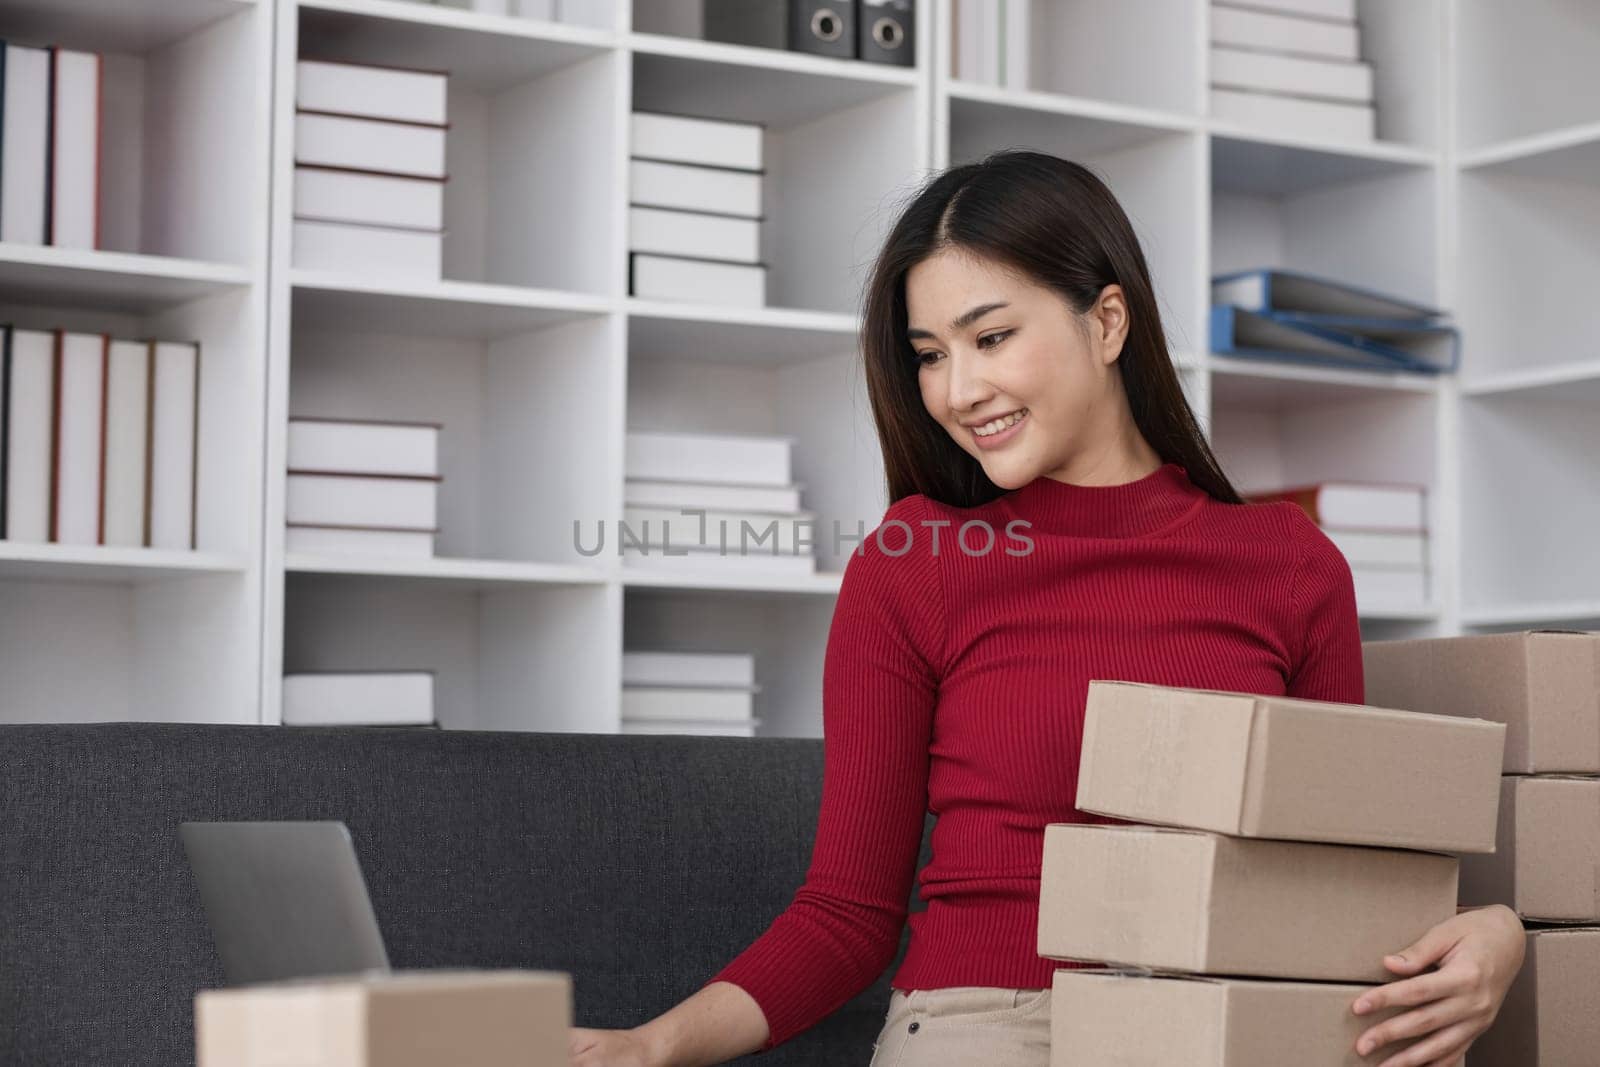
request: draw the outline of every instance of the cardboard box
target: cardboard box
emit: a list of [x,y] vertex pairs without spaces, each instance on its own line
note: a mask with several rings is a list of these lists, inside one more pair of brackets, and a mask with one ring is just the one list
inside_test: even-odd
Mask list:
[[1055,824],[1046,827],[1042,863],[1037,953],[1043,957],[1207,974],[1380,983],[1394,978],[1381,962],[1456,913],[1458,858],[1429,852],[1237,838],[1207,832],[1155,827]]
[[1365,697],[1369,703],[1427,713],[1468,716],[1507,724],[1503,773],[1600,773],[1600,632],[1544,630],[1516,633],[1363,643]]
[[1493,1023],[1468,1049],[1467,1060],[1471,1067],[1549,1067],[1595,1063],[1600,1054],[1600,928],[1528,930],[1524,963]]
[[1448,852],[1493,852],[1505,725],[1487,721],[1285,697],[1099,680],[1089,682],[1076,804],[1079,809],[1133,821],[1208,830],[1236,836],[1368,845]]
[[269,983],[198,992],[195,1003],[197,1067],[455,1067],[503,1067],[507,1064],[565,1064],[572,1017],[571,977],[564,972],[515,970],[437,970],[370,974]]
[[1600,922],[1600,777],[1545,775],[1503,777],[1497,850],[1493,855],[1461,857],[1461,904],[1473,906],[1501,903],[1528,919],[1563,922]]
[[1115,1064],[1119,1067],[1349,1067],[1382,1062],[1416,1042],[1412,1039],[1383,1046],[1364,1058],[1354,1052],[1355,1042],[1369,1027],[1408,1008],[1391,1007],[1357,1017],[1350,1005],[1373,985],[1290,982],[1189,976],[1147,976],[1101,971],[1061,969],[1054,974],[1051,1008],[1051,1067]]

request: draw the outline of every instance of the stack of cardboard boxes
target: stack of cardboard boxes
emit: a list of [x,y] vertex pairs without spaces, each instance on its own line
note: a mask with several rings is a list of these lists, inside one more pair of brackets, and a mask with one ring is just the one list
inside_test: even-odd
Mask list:
[[1090,682],[1076,804],[1080,809],[1145,825],[1054,824],[1046,828],[1037,952],[1045,958],[1108,963],[1112,969],[1058,969],[1052,999],[1052,1063],[1240,1067],[1378,1062],[1407,1046],[1393,1043],[1362,1059],[1353,1050],[1359,1035],[1400,1008],[1357,1016],[1351,1006],[1364,990],[1399,978],[1381,962],[1456,913],[1459,855],[1493,851],[1506,726],[1498,722],[1375,707],[1123,682]]
[[1468,1050],[1471,1067],[1518,1067],[1600,1063],[1600,632],[1531,631],[1518,633],[1367,643],[1363,646],[1367,700],[1432,713],[1491,719],[1506,725],[1506,741],[1500,786],[1498,848],[1493,854],[1462,857],[1459,901],[1464,905],[1505,904],[1523,918],[1528,944],[1523,967],[1493,1026]]

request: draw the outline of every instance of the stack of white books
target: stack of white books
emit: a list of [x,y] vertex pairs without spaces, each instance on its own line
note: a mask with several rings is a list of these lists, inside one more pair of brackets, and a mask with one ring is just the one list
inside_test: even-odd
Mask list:
[[290,417],[287,443],[286,552],[349,553],[371,556],[432,557],[437,526],[439,424],[302,417]]
[[634,112],[631,122],[629,237],[629,293],[640,298],[710,302],[755,307],[766,304],[766,267],[761,260],[763,132],[759,124]]
[[3,81],[0,92],[0,241],[88,249],[98,248],[100,223],[98,207],[101,143],[102,62],[99,54],[51,47],[31,47],[0,42]]
[[303,59],[297,63],[296,95],[293,266],[300,268],[437,280],[442,276],[443,194],[446,172],[447,74]]
[[1214,0],[1210,8],[1210,114],[1215,118],[1276,132],[1346,140],[1372,140],[1376,134],[1372,65],[1362,61],[1355,0],[1251,0],[1246,7]]
[[1032,0],[951,0],[951,77],[957,80],[1021,90],[1030,88],[1030,43],[1032,39]]
[[530,18],[603,28],[610,28],[614,0],[423,0],[441,6],[463,8],[485,14]]
[[18,328],[0,325],[0,538],[14,541],[190,550],[195,548],[200,403],[198,343],[117,339],[105,334]]
[[762,688],[754,680],[754,659],[752,654],[651,651],[624,651],[622,672],[623,692],[621,723],[623,734],[684,734],[753,737],[760,720],[754,716],[753,696]]
[[618,540],[624,566],[704,573],[791,577],[815,574],[816,515],[800,506],[800,484],[791,480],[793,437],[781,435],[711,434],[663,431],[629,431],[626,438],[624,512]]
[[288,726],[438,726],[434,706],[434,674],[425,670],[396,671],[300,672],[284,674],[282,690],[282,724]]
[[1421,608],[1429,601],[1428,527],[1426,489],[1422,485],[1332,481],[1245,494],[1250,502],[1293,501],[1305,511],[1344,555],[1350,567],[1359,611]]

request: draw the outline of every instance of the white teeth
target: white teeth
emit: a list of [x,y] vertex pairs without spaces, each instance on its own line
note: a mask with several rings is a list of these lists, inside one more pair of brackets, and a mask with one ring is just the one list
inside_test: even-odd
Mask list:
[[977,436],[984,437],[992,435],[1015,424],[1027,415],[1028,409],[1024,408],[992,421],[974,430]]

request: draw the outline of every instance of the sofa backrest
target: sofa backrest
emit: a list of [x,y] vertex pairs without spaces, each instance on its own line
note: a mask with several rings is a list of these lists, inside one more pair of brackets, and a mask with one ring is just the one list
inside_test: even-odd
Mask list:
[[[813,739],[674,737],[585,734],[119,723],[0,726],[0,1062],[46,1067],[163,1067],[194,1062],[192,1006],[196,990],[225,984],[176,827],[184,820],[341,819],[349,826],[394,967],[523,967],[568,971],[573,976],[576,1026],[611,1028],[635,1026],[691,994],[766,929],[795,896],[809,864],[821,794],[823,742]],[[864,1062],[887,1012],[890,978],[907,949],[905,930],[897,959],[872,986],[819,1025],[755,1060],[773,1065]],[[930,820],[925,825],[921,866],[927,862]]]

